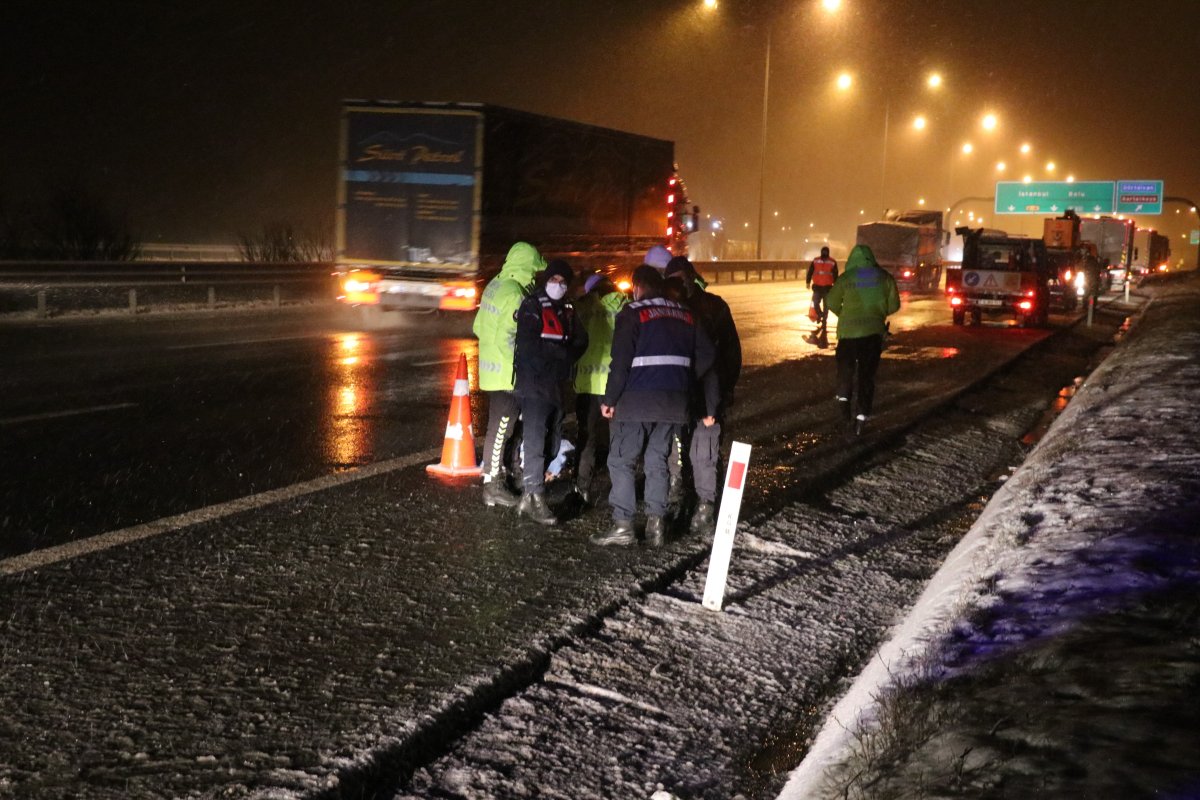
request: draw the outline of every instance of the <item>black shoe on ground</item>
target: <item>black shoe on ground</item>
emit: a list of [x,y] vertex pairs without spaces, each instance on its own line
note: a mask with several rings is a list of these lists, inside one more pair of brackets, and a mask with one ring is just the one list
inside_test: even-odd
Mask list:
[[864,431],[867,420],[867,415],[860,414],[855,418],[854,429],[855,435],[861,435]]
[[583,507],[592,507],[594,500],[593,490],[588,486],[584,486],[576,482],[573,489],[574,494],[579,498],[580,502]]
[[701,501],[697,506],[690,523],[690,529],[692,533],[710,537],[715,532],[715,523],[714,506],[712,502]]
[[509,491],[501,477],[497,477],[483,484],[483,500],[486,506],[491,507],[497,506],[506,507],[512,507],[517,505],[520,497]]
[[636,540],[635,529],[632,521],[615,520],[610,528],[605,532],[592,535],[588,540],[593,544],[602,546],[615,545],[626,546],[634,544]]
[[525,516],[542,525],[555,525],[558,521],[553,512],[549,509],[543,493],[523,494],[517,507],[518,516]]
[[843,421],[847,423],[851,422],[853,417],[849,398],[836,397],[840,415]]
[[664,518],[660,516],[651,516],[647,518],[646,527],[646,544],[651,547],[661,547],[665,544],[666,530],[666,526]]

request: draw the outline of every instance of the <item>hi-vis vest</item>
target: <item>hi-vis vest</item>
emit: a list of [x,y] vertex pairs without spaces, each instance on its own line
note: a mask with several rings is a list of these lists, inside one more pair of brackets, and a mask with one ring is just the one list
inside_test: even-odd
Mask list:
[[812,284],[815,286],[832,286],[834,282],[834,272],[836,265],[835,261],[828,258],[819,257],[812,262],[813,270]]

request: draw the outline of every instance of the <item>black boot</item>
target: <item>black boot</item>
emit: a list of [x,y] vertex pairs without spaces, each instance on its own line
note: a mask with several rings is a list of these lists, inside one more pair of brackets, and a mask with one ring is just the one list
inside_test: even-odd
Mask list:
[[862,435],[865,428],[868,417],[863,414],[858,414],[855,420],[854,427],[854,431],[855,435]]
[[627,546],[632,544],[636,541],[634,525],[632,521],[614,520],[613,525],[605,532],[592,535],[588,540],[593,544],[602,546],[613,545]]
[[692,517],[690,524],[691,533],[707,536],[713,535],[715,528],[714,506],[712,502],[701,501],[698,505]]
[[588,508],[593,505],[595,498],[589,482],[581,482],[577,480],[573,488],[574,493],[579,499],[582,506]]
[[662,547],[665,542],[666,527],[664,518],[660,516],[648,516],[646,524],[646,544],[651,547]]
[[683,500],[685,491],[683,474],[672,474],[669,476],[668,497],[668,505],[677,509]]
[[839,397],[836,398],[841,418],[845,423],[850,423],[853,417],[850,399]]
[[507,488],[502,478],[498,476],[483,485],[483,500],[486,506],[491,507],[497,506],[506,507],[512,507],[518,504],[519,498]]
[[543,493],[525,493],[521,498],[516,510],[519,516],[527,516],[532,520],[543,525],[556,525],[558,520],[548,506]]

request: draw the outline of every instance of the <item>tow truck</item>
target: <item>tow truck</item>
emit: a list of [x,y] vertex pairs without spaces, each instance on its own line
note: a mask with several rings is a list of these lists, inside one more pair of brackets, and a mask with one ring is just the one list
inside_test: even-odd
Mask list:
[[955,325],[964,325],[968,312],[974,325],[980,325],[983,315],[1014,317],[1020,327],[1045,326],[1048,322],[1050,287],[1056,277],[1042,240],[1007,233],[998,229],[958,227],[954,232],[963,237],[962,267],[947,270],[946,291]]

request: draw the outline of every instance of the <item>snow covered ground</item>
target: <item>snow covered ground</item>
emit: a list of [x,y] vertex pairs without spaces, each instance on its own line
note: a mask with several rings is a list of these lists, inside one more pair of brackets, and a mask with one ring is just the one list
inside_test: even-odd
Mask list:
[[838,703],[801,765],[792,774],[779,800],[822,798],[961,797],[1200,797],[1200,448],[1200,275],[1189,273],[1145,289],[1153,298],[1120,347],[1092,374],[1018,471],[1007,481],[931,581],[911,612]]

